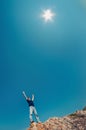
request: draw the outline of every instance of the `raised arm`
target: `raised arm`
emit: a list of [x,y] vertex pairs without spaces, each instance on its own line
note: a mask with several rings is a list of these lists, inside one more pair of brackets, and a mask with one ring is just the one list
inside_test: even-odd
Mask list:
[[23,92],[23,95],[27,101],[27,97],[25,92],[23,90],[22,94]]
[[34,99],[34,94],[32,94],[32,102]]

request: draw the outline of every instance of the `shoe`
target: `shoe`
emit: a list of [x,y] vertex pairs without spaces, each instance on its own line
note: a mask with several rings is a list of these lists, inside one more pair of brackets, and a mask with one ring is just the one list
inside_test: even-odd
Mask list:
[[33,121],[31,121],[31,124],[35,122]]
[[39,123],[43,123],[40,121],[36,122]]

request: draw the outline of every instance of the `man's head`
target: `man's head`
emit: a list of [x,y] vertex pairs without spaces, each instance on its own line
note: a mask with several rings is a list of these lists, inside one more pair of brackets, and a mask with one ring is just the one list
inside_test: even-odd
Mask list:
[[31,100],[29,96],[28,98],[26,99],[30,101]]

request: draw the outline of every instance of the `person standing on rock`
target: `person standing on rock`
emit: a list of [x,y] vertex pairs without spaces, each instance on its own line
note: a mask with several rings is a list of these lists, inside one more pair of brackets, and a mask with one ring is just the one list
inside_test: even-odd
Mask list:
[[33,123],[34,122],[32,116],[33,112],[35,116],[38,123],[40,122],[40,120],[37,113],[36,109],[34,105],[34,101],[33,103],[34,99],[34,95],[32,95],[32,99],[29,98],[31,97],[27,97],[24,91],[22,92],[26,100],[29,105],[29,109],[30,115],[29,113],[30,122]]

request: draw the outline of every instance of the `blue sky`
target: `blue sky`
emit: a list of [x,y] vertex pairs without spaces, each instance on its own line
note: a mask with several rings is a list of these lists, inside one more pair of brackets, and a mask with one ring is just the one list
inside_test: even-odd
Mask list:
[[[0,62],[1,60],[0,67],[0,130],[24,130],[29,124],[29,120],[28,105],[25,101],[22,95],[22,91],[25,90],[28,95],[35,94],[35,104],[37,108],[40,118],[43,121],[47,120],[49,117],[58,116],[63,116],[70,113],[74,112],[78,109],[82,109],[86,104],[86,78],[85,80],[86,74],[86,0],[70,0],[72,1],[66,0],[46,0],[42,1],[38,0],[35,1],[31,0],[3,0],[2,5],[1,12],[2,10],[1,21],[2,21],[0,35],[1,33]],[[48,9],[46,8],[50,8],[56,15],[53,22],[45,23],[41,17],[40,19],[40,15],[43,9]]]

